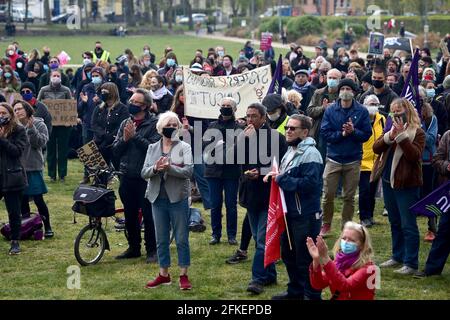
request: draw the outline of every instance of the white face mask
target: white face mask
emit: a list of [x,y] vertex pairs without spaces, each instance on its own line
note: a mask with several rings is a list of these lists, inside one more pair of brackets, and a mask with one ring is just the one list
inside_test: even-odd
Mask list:
[[13,50],[9,50],[8,53],[11,57],[14,53],[14,51]]
[[150,61],[148,60],[144,60],[144,64],[147,68],[150,64]]
[[17,68],[20,68],[18,69],[22,68],[23,64],[20,62],[17,63]]
[[89,63],[91,63],[91,60],[86,58],[83,60],[83,64],[86,65]]
[[373,116],[379,111],[378,106],[366,106],[366,107],[368,111],[370,116]]
[[280,116],[280,112],[279,111],[273,114],[267,114],[267,118],[268,117],[270,121],[274,121],[278,120]]
[[55,85],[57,85],[61,83],[61,78],[57,77],[52,77],[51,79],[51,83]]

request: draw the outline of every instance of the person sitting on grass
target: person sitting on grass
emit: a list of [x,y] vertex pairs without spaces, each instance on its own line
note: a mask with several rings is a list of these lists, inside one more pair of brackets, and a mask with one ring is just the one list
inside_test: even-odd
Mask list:
[[310,267],[310,280],[312,287],[317,290],[321,290],[329,287],[332,294],[331,300],[373,300],[375,296],[375,283],[370,279],[375,278],[376,267],[372,261],[373,255],[373,251],[369,234],[366,228],[355,222],[349,221],[344,226],[343,230],[334,247],[334,253],[335,259],[331,260],[328,254],[328,248],[322,237],[318,235],[315,245],[312,238],[307,237],[307,246],[313,261]]

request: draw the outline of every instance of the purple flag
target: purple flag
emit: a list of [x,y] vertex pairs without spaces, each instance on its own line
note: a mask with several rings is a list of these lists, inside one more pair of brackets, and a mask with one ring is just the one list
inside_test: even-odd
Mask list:
[[282,54],[280,54],[279,57],[276,67],[275,72],[268,90],[267,94],[275,93],[281,95],[282,89]]
[[434,217],[439,216],[449,211],[450,205],[450,180],[449,180],[438,188],[415,204],[410,208],[411,212],[418,215],[422,215],[430,217]]
[[[418,68],[418,63],[420,58],[419,49],[416,49],[405,84],[402,91],[401,96],[405,98],[412,103],[417,110],[420,116],[421,113],[420,99],[418,85],[419,87]],[[388,117],[385,128],[384,132],[388,132],[391,128],[392,124],[392,118]]]

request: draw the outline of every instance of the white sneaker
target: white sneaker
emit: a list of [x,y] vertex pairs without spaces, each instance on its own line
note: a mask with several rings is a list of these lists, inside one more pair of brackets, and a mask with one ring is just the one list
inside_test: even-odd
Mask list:
[[380,264],[380,267],[385,268],[396,267],[401,265],[401,263],[396,261],[392,259],[390,259]]
[[416,269],[414,269],[408,266],[404,266],[401,268],[393,271],[393,272],[398,274],[407,275],[413,275],[417,273],[419,271]]
[[383,211],[382,215],[384,216],[388,216],[388,212],[386,208],[384,208]]

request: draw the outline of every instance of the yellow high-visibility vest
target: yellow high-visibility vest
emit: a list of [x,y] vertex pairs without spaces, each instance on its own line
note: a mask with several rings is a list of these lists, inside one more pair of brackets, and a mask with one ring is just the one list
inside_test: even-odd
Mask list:
[[99,58],[101,59],[98,59],[95,53],[96,52],[91,51],[92,55],[93,53],[93,58],[92,62],[95,63],[98,61],[96,60],[101,60],[107,62],[108,62],[109,56],[110,56],[110,52],[109,52],[105,50],[104,50],[101,57]]

